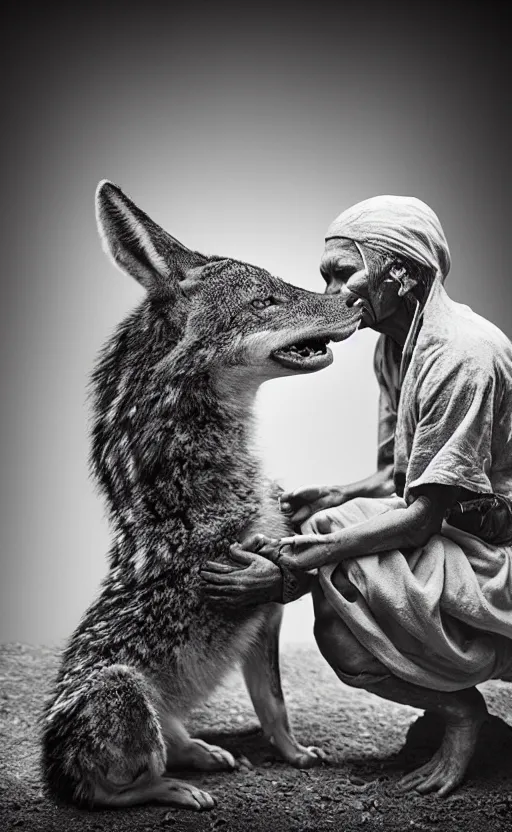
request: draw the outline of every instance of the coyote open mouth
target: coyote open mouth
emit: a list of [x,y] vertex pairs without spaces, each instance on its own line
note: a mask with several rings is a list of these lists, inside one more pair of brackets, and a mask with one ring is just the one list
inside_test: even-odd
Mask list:
[[280,348],[271,353],[271,358],[287,368],[299,371],[315,371],[329,366],[333,360],[333,355],[327,344],[332,340],[328,337],[311,337],[293,343]]

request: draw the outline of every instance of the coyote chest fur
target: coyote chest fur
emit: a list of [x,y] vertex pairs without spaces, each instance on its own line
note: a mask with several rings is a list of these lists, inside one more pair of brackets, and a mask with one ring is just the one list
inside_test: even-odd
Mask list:
[[91,805],[125,805],[154,801],[198,809],[211,808],[213,800],[206,792],[163,774],[168,767],[234,768],[231,753],[190,737],[181,721],[195,704],[204,700],[229,669],[240,662],[262,728],[288,762],[303,767],[319,761],[315,751],[301,746],[290,731],[280,684],[277,650],[282,607],[272,602],[256,609],[223,607],[203,597],[199,570],[206,560],[229,562],[229,546],[256,531],[278,538],[289,533],[253,448],[253,407],[258,385],[270,378],[321,369],[333,361],[327,340],[345,338],[357,327],[358,315],[338,299],[300,290],[255,267],[232,260],[204,256],[185,248],[136,207],[117,187],[105,181],[97,191],[97,216],[105,247],[118,266],[137,279],[148,292],[142,303],[120,326],[102,354],[93,376],[92,469],[107,501],[113,533],[108,575],[65,649],[53,696],[46,706],[43,725],[43,766],[48,788],[57,797]]

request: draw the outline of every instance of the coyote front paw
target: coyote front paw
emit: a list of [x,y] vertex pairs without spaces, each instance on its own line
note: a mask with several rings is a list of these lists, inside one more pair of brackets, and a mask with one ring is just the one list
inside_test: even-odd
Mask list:
[[281,750],[281,752],[286,761],[295,767],[301,769],[307,769],[321,764],[327,761],[327,756],[323,750],[318,747],[314,746],[305,747],[298,743],[291,749]]

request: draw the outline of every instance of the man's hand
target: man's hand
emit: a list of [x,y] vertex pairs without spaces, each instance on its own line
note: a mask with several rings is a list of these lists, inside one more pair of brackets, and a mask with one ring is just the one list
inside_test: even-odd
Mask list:
[[311,516],[321,510],[341,505],[353,496],[351,491],[346,486],[311,486],[299,488],[293,491],[280,493],[279,504],[282,513],[288,516],[293,526],[298,528]]
[[279,539],[269,538],[262,534],[256,534],[244,543],[244,549],[255,552],[274,563],[296,572],[302,572],[314,569],[336,559],[337,550],[336,546],[340,533],[295,535]]
[[336,562],[338,550],[337,545],[341,533],[319,534],[297,535],[284,538],[278,541],[277,551],[268,552],[268,548],[264,546],[259,551],[267,557],[276,558],[275,562],[295,572],[303,572],[318,568],[330,562]]
[[[204,582],[204,591],[209,599],[235,606],[255,606],[271,602],[280,602],[282,595],[282,575],[279,567],[264,556],[250,550],[252,540],[253,549],[256,545],[256,537],[260,543],[263,535],[258,535],[246,544],[244,550],[239,543],[230,546],[230,555],[233,565],[207,561],[199,574]],[[264,541],[272,541],[269,537]]]
[[[302,572],[317,568],[336,559],[337,551],[337,544],[340,538],[340,532],[334,533],[299,535],[295,535],[279,539],[269,538],[262,534],[255,534],[244,543],[244,549],[255,552],[274,563],[296,572]],[[330,523],[326,522],[326,528],[330,527]]]
[[[357,497],[383,497],[392,495],[395,490],[393,478],[393,464],[383,467],[369,476],[359,481],[344,485],[303,487],[292,491],[279,493],[278,498],[281,510],[291,521],[294,527],[299,530],[301,525],[310,517],[323,509],[339,506],[348,501]],[[317,529],[324,534],[328,529]]]

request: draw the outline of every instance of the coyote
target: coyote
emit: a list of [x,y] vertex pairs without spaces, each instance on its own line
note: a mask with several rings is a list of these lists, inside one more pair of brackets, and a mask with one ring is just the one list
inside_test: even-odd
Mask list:
[[54,797],[91,807],[157,802],[195,809],[210,809],[215,803],[209,794],[167,774],[168,768],[233,769],[236,764],[230,752],[189,736],[182,720],[213,691],[228,671],[240,663],[262,729],[288,763],[303,768],[318,762],[318,750],[301,746],[291,733],[281,688],[278,661],[278,639],[283,607],[273,602],[255,609],[228,610],[206,601],[201,592],[200,567],[208,559],[229,561],[229,546],[259,530],[276,538],[291,533],[252,449],[252,410],[258,386],[267,379],[320,370],[333,362],[327,341],[345,339],[357,328],[360,312],[348,309],[341,299],[309,292],[283,282],[262,269],[227,258],[205,256],[186,248],[143,213],[116,185],[103,180],[96,192],[97,221],[103,245],[117,266],[140,282],[147,292],[139,307],[121,324],[100,357],[92,378],[94,411],[91,466],[108,503],[113,532],[108,571],[96,600],[88,608],[64,651],[53,694],[44,711],[42,764],[47,787]]

